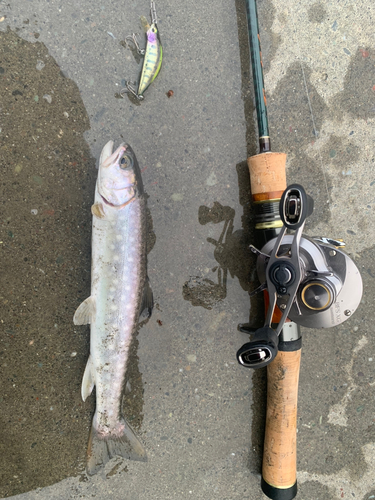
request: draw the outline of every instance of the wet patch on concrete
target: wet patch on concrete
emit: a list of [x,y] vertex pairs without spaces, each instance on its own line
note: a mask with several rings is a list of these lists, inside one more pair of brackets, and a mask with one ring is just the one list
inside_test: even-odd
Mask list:
[[[278,151],[282,145],[283,150],[288,150],[291,156],[304,148],[302,147],[311,143],[316,137],[316,132],[320,130],[323,121],[323,117],[327,107],[324,101],[317,92],[309,80],[311,72],[309,68],[305,66],[302,71],[301,63],[293,63],[288,69],[285,75],[280,81],[272,95],[268,100],[268,107],[270,126],[270,134],[273,145],[272,150]],[[314,111],[314,122],[306,110],[309,110],[310,103]],[[304,81],[305,79],[309,93],[307,97]]]
[[86,332],[73,331],[72,317],[75,307],[86,297],[90,278],[90,221],[88,216],[94,183],[95,163],[81,134],[90,126],[77,88],[73,82],[65,78],[43,44],[26,42],[9,30],[0,34],[2,78],[1,94],[2,110],[1,130],[2,196],[1,238],[2,284],[2,326],[4,333],[1,360],[1,374],[4,390],[2,397],[2,436],[1,495],[6,496],[55,482],[80,470],[84,464],[92,402],[84,406],[79,395],[83,367],[88,354],[88,341]]
[[275,9],[272,1],[268,0],[264,0],[257,2],[257,6],[261,44],[263,65],[264,72],[267,73],[276,54],[278,48],[281,42],[281,35],[272,31],[272,27],[275,16]]
[[322,485],[317,481],[309,481],[303,484],[298,483],[298,493],[301,499],[307,498],[317,500],[327,500],[332,498],[331,493],[328,487]]
[[[90,207],[92,203],[96,174],[95,162],[82,135],[89,127],[89,120],[76,85],[64,76],[42,43],[28,43],[9,30],[0,34],[0,99],[2,104],[0,160],[2,173],[0,189],[2,212],[0,221],[1,285],[1,318],[0,375],[2,381],[1,408],[1,437],[0,442],[1,466],[0,495],[4,497],[51,484],[76,474],[84,469],[87,443],[95,399],[91,398],[84,404],[81,400],[80,387],[89,349],[88,328],[75,328],[72,320],[75,309],[90,293],[91,219]],[[129,372],[136,398],[125,398],[129,406],[128,416],[136,428],[140,425],[142,384],[136,367]]]
[[[185,283],[183,287],[183,297],[195,306],[200,306],[211,310],[216,303],[225,299],[227,292],[227,283],[228,273],[232,279],[236,276],[243,290],[248,291],[254,289],[254,278],[255,259],[249,248],[250,243],[254,241],[254,235],[253,213],[250,202],[251,199],[249,173],[246,162],[237,165],[237,170],[239,189],[239,202],[244,208],[241,220],[243,228],[235,230],[234,226],[235,210],[229,206],[224,206],[216,200],[211,207],[203,205],[198,208],[198,220],[201,225],[207,225],[207,234],[214,234],[216,237],[207,237],[207,241],[212,245],[213,255],[218,265],[211,269],[210,278],[201,276],[191,276]],[[219,226],[213,229],[212,225]]]
[[[332,185],[332,181],[326,170],[325,161],[316,161],[308,157],[306,153],[306,148],[315,143],[323,122],[324,115],[327,111],[327,106],[310,81],[311,72],[308,67],[302,68],[300,63],[293,63],[288,69],[285,75],[279,82],[276,89],[268,100],[268,105],[272,151],[288,151],[287,166],[287,182],[297,182],[305,186],[308,193],[313,197],[315,205],[319,207],[308,220],[308,227],[312,229],[318,221],[330,219],[328,201]],[[309,111],[311,106],[313,110],[313,118]],[[308,90],[308,97],[306,92],[305,79]]]
[[322,23],[327,17],[327,12],[323,3],[317,2],[312,5],[311,6],[308,11],[308,19],[310,22],[317,23]]
[[215,275],[215,280],[210,279],[197,276],[192,277],[184,284],[183,293],[185,300],[189,300],[193,305],[199,305],[208,309],[212,308],[214,304],[222,300],[226,297],[227,289],[226,290],[228,272],[232,278],[237,277],[242,288],[248,291],[250,283],[249,281],[251,257],[248,238],[245,231],[241,229],[234,231],[234,221],[235,211],[231,207],[222,205],[218,202],[214,202],[212,207],[203,206],[199,207],[198,217],[200,224],[204,225],[209,223],[214,224],[220,224],[220,233],[218,230],[215,238],[208,237],[207,241],[212,244],[213,255],[218,264],[211,271]]
[[343,91],[336,95],[332,100],[332,106],[338,119],[341,119],[344,113],[348,113],[351,118],[365,120],[369,118],[375,118],[375,49],[368,47],[360,47],[352,56],[344,81]]
[[[208,236],[207,241],[213,245],[212,250],[218,265],[210,271],[216,273],[216,281],[200,276],[192,276],[183,286],[183,299],[190,301],[192,305],[212,309],[225,299],[227,292],[226,285],[227,277],[237,278],[243,290],[249,292],[255,289],[259,284],[256,274],[256,257],[249,250],[250,243],[254,243],[255,237],[254,211],[251,199],[249,170],[246,161],[236,165],[236,169],[238,178],[239,202],[243,209],[241,219],[242,229],[234,230],[233,224],[235,216],[235,210],[229,206],[224,206],[217,201],[210,207],[204,205],[199,207],[198,220],[201,225],[207,225],[207,231],[211,234],[215,233],[215,238]],[[261,467],[265,424],[266,402],[266,369],[253,371],[252,376],[252,387],[243,396],[252,399],[251,425],[251,446],[246,458],[247,467],[254,474],[260,473]],[[249,298],[249,326],[254,327],[264,326],[264,312],[263,294],[259,294]],[[244,342],[249,341],[249,336],[241,333]]]
[[357,159],[361,152],[358,146],[354,141],[352,134],[346,137],[331,135],[329,140],[320,151],[320,155],[325,166],[330,167],[334,167],[335,174],[350,175],[352,173],[348,171],[346,167],[356,162]]

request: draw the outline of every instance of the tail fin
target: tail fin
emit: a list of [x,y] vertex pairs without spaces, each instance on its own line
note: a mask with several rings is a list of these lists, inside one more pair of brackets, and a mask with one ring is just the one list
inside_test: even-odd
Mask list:
[[127,422],[122,417],[117,428],[121,428],[121,431],[109,435],[103,438],[92,424],[89,440],[87,465],[86,470],[88,475],[94,475],[112,458],[119,456],[132,460],[147,461],[147,457],[145,449]]

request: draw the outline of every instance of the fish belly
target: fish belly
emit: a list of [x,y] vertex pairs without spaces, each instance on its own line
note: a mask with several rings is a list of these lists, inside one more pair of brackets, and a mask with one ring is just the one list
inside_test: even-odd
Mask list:
[[100,219],[94,217],[92,243],[92,290],[91,295],[95,303],[95,319],[91,326],[90,351],[91,361],[95,371],[96,396],[97,400],[96,421],[99,430],[110,433],[120,414],[121,399],[131,339],[138,322],[139,312],[146,277],[144,219],[144,203],[137,199],[121,210],[111,210],[108,218]]

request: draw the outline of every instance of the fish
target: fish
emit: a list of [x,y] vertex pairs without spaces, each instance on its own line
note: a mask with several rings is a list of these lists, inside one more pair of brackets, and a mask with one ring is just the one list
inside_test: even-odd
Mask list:
[[92,241],[91,294],[76,310],[73,319],[75,325],[90,324],[90,353],[83,377],[81,391],[84,402],[96,387],[96,407],[92,422],[88,445],[86,470],[89,476],[97,473],[112,457],[119,456],[134,460],[147,461],[147,456],[145,448],[123,416],[121,406],[129,354],[129,348],[140,322],[151,315],[153,304],[152,292],[147,274],[146,250],[146,239],[147,235],[146,198],[140,170],[135,154],[130,146],[123,143],[113,152],[114,141],[109,141],[101,152],[92,213]]

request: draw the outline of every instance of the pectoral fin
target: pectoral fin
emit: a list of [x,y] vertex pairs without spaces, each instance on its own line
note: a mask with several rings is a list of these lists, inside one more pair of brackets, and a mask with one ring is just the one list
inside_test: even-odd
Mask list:
[[151,316],[154,303],[153,300],[153,294],[149,280],[147,276],[144,290],[143,295],[140,311],[139,322],[143,321]]
[[95,203],[95,204],[91,206],[91,211],[93,215],[100,219],[103,219],[105,216],[104,208],[102,203]]
[[92,318],[94,317],[95,309],[95,302],[90,295],[85,301],[80,304],[75,313],[73,319],[73,323],[76,325],[80,325],[91,324]]

